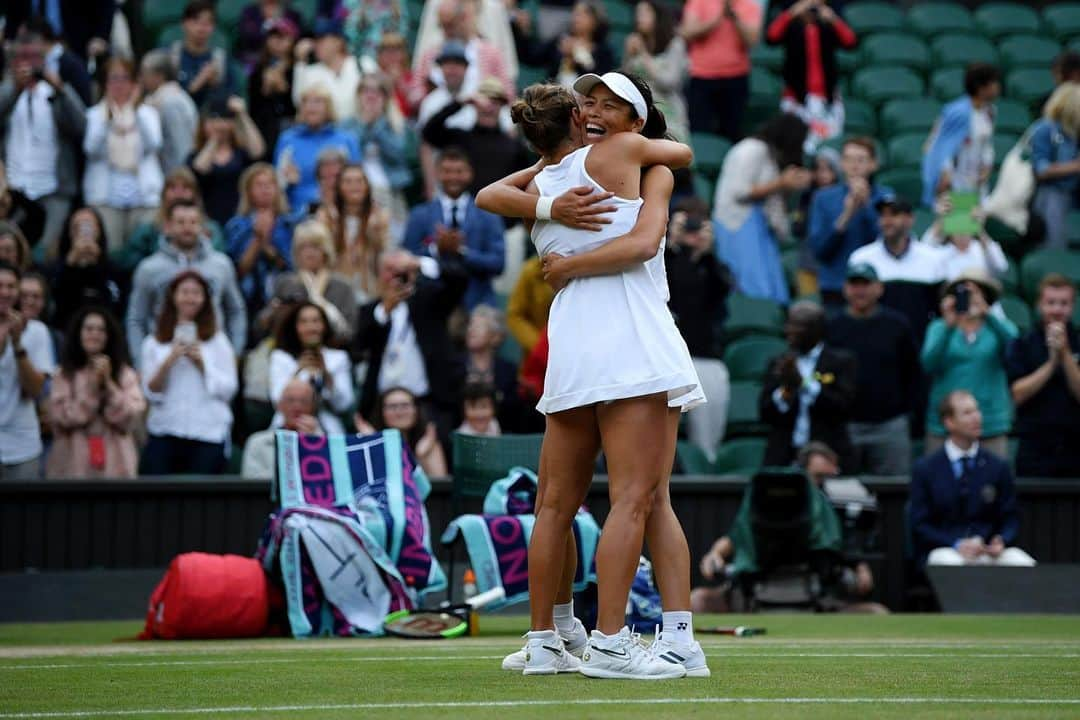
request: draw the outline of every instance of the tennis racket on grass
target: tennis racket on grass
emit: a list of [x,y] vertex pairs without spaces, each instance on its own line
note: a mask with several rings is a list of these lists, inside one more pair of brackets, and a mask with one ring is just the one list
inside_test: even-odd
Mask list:
[[452,605],[448,604],[435,608],[419,608],[411,610],[402,610],[388,615],[384,621],[383,628],[386,633],[398,637],[414,639],[442,639],[460,637],[468,632],[473,613],[491,603],[505,598],[504,588],[494,588],[468,599],[465,603]]
[[759,627],[746,627],[742,626],[732,627],[716,626],[697,629],[698,633],[725,635],[739,637],[747,637],[765,635],[767,629]]

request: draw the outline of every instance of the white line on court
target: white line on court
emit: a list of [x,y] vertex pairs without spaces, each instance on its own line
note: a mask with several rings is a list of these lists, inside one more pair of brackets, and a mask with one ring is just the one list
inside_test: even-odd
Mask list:
[[1010,698],[989,700],[985,698],[915,697],[876,698],[872,697],[810,697],[806,698],[730,697],[705,697],[699,698],[593,699],[555,700],[489,701],[378,703],[323,704],[263,706],[237,706],[190,708],[152,708],[127,710],[34,712],[0,713],[0,720],[47,718],[112,717],[140,715],[189,715],[323,711],[483,708],[500,707],[510,708],[556,706],[649,705],[737,704],[790,705],[928,705],[1050,706],[1067,706],[1080,705],[1080,698],[1051,699],[1041,698]]
[[[905,652],[889,653],[838,652],[834,653],[788,652],[766,652],[708,652],[706,656],[720,660],[734,658],[800,658],[931,659],[1057,659],[1080,658],[1080,653],[909,653]],[[83,668],[126,667],[202,666],[237,665],[298,664],[311,662],[309,658],[261,658],[253,657],[245,659],[214,659],[131,662],[67,663],[0,665],[0,671],[47,670]],[[394,655],[355,657],[345,656],[332,659],[339,662],[388,662],[501,660],[502,655],[434,655],[426,656]]]

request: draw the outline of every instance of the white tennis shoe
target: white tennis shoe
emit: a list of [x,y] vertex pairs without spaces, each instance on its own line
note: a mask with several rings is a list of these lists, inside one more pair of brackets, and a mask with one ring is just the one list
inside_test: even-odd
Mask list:
[[706,678],[711,676],[711,672],[707,664],[705,655],[699,643],[695,641],[685,645],[677,644],[666,637],[659,627],[656,632],[655,640],[649,649],[656,658],[674,664],[682,665],[685,669],[685,676],[695,678]]
[[582,658],[580,672],[588,677],[610,679],[656,680],[680,678],[686,676],[686,669],[681,664],[658,658],[643,644],[639,633],[632,633],[625,627],[616,635],[600,640],[594,631]]
[[549,675],[563,673],[579,672],[581,661],[567,650],[561,637],[554,630],[531,632],[527,634],[527,641],[524,649],[525,655],[524,675]]
[[[573,629],[567,634],[560,634],[565,649],[572,655],[579,659],[584,652],[588,639],[588,633],[581,621],[575,618]],[[526,665],[526,647],[507,655],[502,662],[502,670],[522,672]]]

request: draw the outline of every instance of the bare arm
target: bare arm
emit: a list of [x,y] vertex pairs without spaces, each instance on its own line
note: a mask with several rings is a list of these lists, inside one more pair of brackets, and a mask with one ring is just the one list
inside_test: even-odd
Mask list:
[[[660,242],[666,232],[668,220],[668,207],[673,187],[673,173],[666,167],[657,165],[647,171],[642,183],[642,195],[644,202],[636,223],[631,231],[598,248],[581,254],[565,257],[550,255],[544,258],[546,279],[550,276],[552,280],[619,273],[653,258],[659,250]],[[555,287],[561,286],[556,282]]]
[[1035,395],[1040,392],[1053,375],[1056,368],[1055,359],[1051,357],[1032,373],[1013,382],[1011,386],[1011,392],[1014,402],[1018,406],[1022,405]]
[[[542,161],[530,167],[512,174],[483,188],[476,196],[476,205],[482,209],[502,216],[535,220],[538,193],[526,190],[543,167]],[[554,221],[571,228],[594,231],[600,231],[610,220],[601,216],[615,210],[614,206],[600,204],[614,196],[612,192],[598,192],[587,186],[578,186],[556,197],[551,208],[551,216]]]

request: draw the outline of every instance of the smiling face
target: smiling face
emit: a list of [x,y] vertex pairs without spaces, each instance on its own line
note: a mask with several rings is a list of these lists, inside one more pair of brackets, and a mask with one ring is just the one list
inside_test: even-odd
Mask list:
[[620,132],[640,132],[645,123],[644,119],[635,117],[636,113],[630,104],[616,95],[603,84],[597,84],[584,99],[582,113],[584,122],[585,140],[587,144],[594,144],[613,134]]
[[451,199],[455,199],[461,196],[469,186],[474,178],[471,166],[466,162],[458,158],[442,158],[437,165],[437,179],[444,193]]
[[306,348],[316,348],[322,344],[326,330],[326,326],[322,314],[316,307],[306,306],[301,309],[296,318],[296,331],[302,345]]
[[89,313],[84,318],[80,330],[80,342],[85,354],[89,357],[103,353],[106,347],[108,340],[107,326],[103,317],[96,313]]
[[193,278],[187,278],[180,283],[174,291],[173,298],[174,305],[176,306],[178,319],[182,322],[193,322],[207,300],[202,284]]
[[0,314],[5,315],[14,308],[19,296],[19,281],[15,273],[5,269],[0,271]]
[[215,29],[215,25],[214,14],[208,10],[199,13],[195,16],[182,22],[182,29],[188,45],[197,48],[205,47],[208,43]]
[[1062,323],[1067,323],[1073,314],[1075,299],[1075,290],[1068,286],[1059,287],[1055,286],[1045,286],[1041,291],[1038,302],[1038,312],[1044,324],[1053,322]]
[[484,397],[465,401],[464,406],[464,416],[466,421],[471,428],[478,432],[482,432],[486,431],[495,415],[495,406],[490,398]]
[[300,116],[300,122],[303,124],[313,128],[321,127],[329,121],[330,113],[330,109],[328,101],[322,94],[310,93],[304,95],[301,101]]
[[576,3],[572,10],[570,24],[570,33],[576,37],[583,38],[591,38],[595,32],[598,24],[595,14],[587,4],[583,3]]
[[415,401],[407,392],[396,390],[387,394],[383,401],[383,422],[386,427],[406,431],[411,430],[417,421],[417,409]]
[[0,234],[0,260],[15,266],[19,266],[18,257],[18,242],[14,235],[10,234]]
[[23,314],[28,318],[35,319],[40,319],[45,307],[45,289],[39,279],[35,277],[22,278],[20,283],[19,304]]

